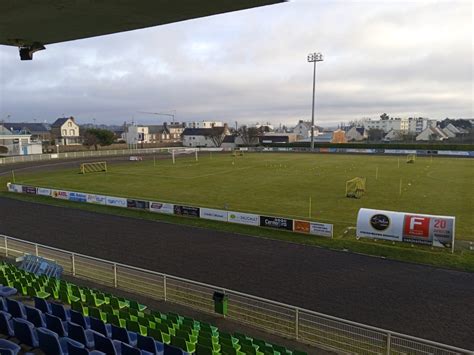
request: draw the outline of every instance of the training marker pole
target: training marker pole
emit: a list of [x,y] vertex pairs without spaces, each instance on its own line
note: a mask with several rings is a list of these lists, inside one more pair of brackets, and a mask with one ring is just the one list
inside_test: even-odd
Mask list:
[[172,159],[174,165],[175,163],[175,157],[174,150],[172,150]]
[[376,167],[376,181],[378,178],[378,167]]
[[312,200],[311,195],[309,198],[309,213],[308,217],[311,218],[311,214]]
[[399,193],[401,197],[402,191],[402,179],[400,179]]
[[10,171],[12,172],[12,177],[13,183],[17,182],[15,181],[15,177],[14,170]]

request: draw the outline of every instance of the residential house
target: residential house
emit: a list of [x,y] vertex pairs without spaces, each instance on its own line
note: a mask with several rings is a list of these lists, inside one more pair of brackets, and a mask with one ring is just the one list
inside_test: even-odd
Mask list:
[[345,131],[341,129],[334,130],[332,138],[331,143],[336,143],[338,144],[347,143],[346,133]]
[[259,143],[263,144],[274,143],[291,143],[296,141],[297,139],[297,134],[293,133],[285,133],[287,134],[279,133],[268,133],[266,134],[258,137],[259,141]]
[[220,147],[226,135],[229,135],[229,131],[227,125],[221,127],[203,128],[185,128],[182,134],[182,143],[184,147]]
[[[300,120],[297,125],[293,128],[293,132],[297,135],[298,140],[304,140],[311,137],[311,122],[307,121]],[[321,130],[320,128],[315,126],[314,129],[314,133],[315,137],[318,136]]]
[[363,127],[358,127],[352,126],[346,133],[346,138],[348,142],[357,141],[362,141],[367,139],[368,137],[368,130]]
[[51,126],[51,136],[55,141],[57,145],[77,145],[81,144],[80,129],[76,123],[74,117],[64,118],[58,118]]
[[31,141],[31,134],[15,134],[5,127],[0,124],[0,155],[17,155],[42,154],[42,144]]
[[47,142],[51,142],[51,133],[50,129],[48,125],[43,123],[24,123],[26,122],[19,123],[7,122],[2,124],[9,129],[13,134],[27,134],[31,135],[31,141]]
[[416,136],[416,141],[441,141],[445,140],[449,138],[439,127],[435,127],[429,126],[424,130],[423,130],[420,134]]
[[220,127],[224,127],[225,124],[223,122],[219,121],[193,121],[195,122],[190,122],[186,123],[186,127],[184,128],[205,128]]

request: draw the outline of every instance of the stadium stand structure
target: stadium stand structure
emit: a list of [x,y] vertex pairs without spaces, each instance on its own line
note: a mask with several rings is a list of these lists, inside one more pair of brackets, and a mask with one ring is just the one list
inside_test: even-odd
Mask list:
[[[24,346],[33,349],[39,348],[47,354],[151,354],[172,355],[176,354],[245,355],[307,355],[303,352],[295,351],[238,333],[231,334],[223,332],[213,325],[195,320],[175,313],[164,313],[148,310],[146,306],[132,300],[119,297],[86,287],[79,287],[73,283],[44,275],[39,276],[18,268],[14,265],[6,262],[0,262],[0,283],[9,287],[15,287],[22,296],[32,297],[35,307],[26,304],[29,300],[0,297],[0,332],[9,338],[14,337]],[[0,346],[10,349],[14,355],[20,351],[18,345],[6,339]]]

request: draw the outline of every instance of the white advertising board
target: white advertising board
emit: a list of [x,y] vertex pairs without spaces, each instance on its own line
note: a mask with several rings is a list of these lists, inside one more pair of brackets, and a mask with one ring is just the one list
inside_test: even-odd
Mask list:
[[228,222],[235,223],[258,226],[260,223],[260,216],[255,214],[242,213],[238,212],[228,212]]
[[127,199],[123,198],[108,196],[106,196],[106,205],[110,206],[126,208],[127,206]]
[[106,196],[93,194],[87,194],[86,200],[87,198],[87,203],[99,204],[104,205],[106,204]]
[[174,212],[174,206],[173,204],[158,202],[152,202],[154,201],[150,202],[150,206],[149,208],[151,212],[169,214],[173,214]]
[[22,193],[22,185],[15,184],[9,183],[8,182],[7,187],[9,192],[11,192]]
[[333,236],[333,225],[331,224],[321,223],[315,222],[311,222],[310,225],[310,234],[326,237],[332,238]]
[[223,221],[227,222],[228,218],[228,213],[229,212],[215,209],[204,208],[200,208],[200,218],[208,219],[212,220]]
[[364,237],[406,242],[431,245],[441,247],[449,247],[453,248],[455,235],[455,217],[449,216],[440,216],[421,214],[367,209],[363,208],[359,210],[357,221],[357,237]]
[[38,195],[47,196],[51,196],[52,192],[52,190],[51,189],[38,187],[37,189],[37,193]]
[[54,198],[68,200],[69,198],[69,191],[58,190],[54,190],[54,188],[51,192],[51,196]]

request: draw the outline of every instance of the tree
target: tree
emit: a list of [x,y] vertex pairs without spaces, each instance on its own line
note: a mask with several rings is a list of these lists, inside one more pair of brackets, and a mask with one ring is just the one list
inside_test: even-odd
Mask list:
[[223,141],[225,136],[225,128],[223,127],[213,127],[209,137],[212,141],[214,143],[215,147],[221,147]]
[[384,135],[384,131],[380,129],[369,129],[368,132],[368,140],[373,142],[380,141],[383,139]]
[[262,134],[259,131],[256,127],[249,127],[244,125],[240,127],[238,133],[242,140],[244,144],[244,145],[248,146],[258,144],[258,136]]
[[102,146],[106,146],[110,145],[114,142],[115,138],[115,134],[111,131],[105,129],[89,128],[84,133],[84,139],[83,144],[89,147],[94,146],[95,150],[98,150],[98,145]]
[[380,115],[381,120],[388,120],[390,118],[386,113],[382,113],[384,114]]

